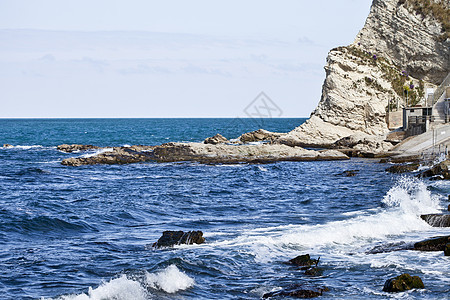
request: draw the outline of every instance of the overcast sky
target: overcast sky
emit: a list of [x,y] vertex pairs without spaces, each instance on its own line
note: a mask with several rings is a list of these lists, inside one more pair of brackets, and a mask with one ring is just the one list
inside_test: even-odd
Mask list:
[[94,1],[28,0],[0,0],[0,97],[2,105],[0,117],[245,117],[245,109],[261,91],[265,92],[282,111],[282,117],[307,117],[320,100],[321,88],[325,75],[323,69],[327,53],[333,47],[350,44],[363,25],[370,8],[371,0],[310,1],[302,0],[256,1],[200,1],[100,0]]

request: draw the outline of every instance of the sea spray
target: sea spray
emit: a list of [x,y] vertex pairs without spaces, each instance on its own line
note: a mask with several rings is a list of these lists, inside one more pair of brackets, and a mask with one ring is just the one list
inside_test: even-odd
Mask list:
[[366,210],[352,216],[345,220],[329,222],[324,224],[312,225],[295,225],[260,228],[243,232],[240,236],[233,240],[220,243],[222,247],[227,244],[232,247],[239,246],[247,247],[257,260],[267,262],[289,249],[296,250],[303,249],[334,248],[349,251],[377,241],[383,241],[392,236],[397,236],[418,231],[428,231],[431,227],[419,218],[421,214],[437,212],[439,207],[438,198],[431,195],[423,181],[410,177],[401,177],[380,201],[384,206],[373,210]]
[[123,274],[120,278],[113,279],[108,282],[102,284],[98,287],[94,289],[90,287],[87,294],[83,293],[78,295],[73,295],[61,296],[55,300],[100,300],[113,299],[142,300],[146,300],[148,295],[146,291],[139,282],[129,279]]
[[187,289],[194,286],[194,279],[182,272],[174,265],[170,265],[165,269],[159,272],[153,274],[147,273],[146,276],[146,280],[149,287],[162,290],[168,293],[174,293],[178,291]]

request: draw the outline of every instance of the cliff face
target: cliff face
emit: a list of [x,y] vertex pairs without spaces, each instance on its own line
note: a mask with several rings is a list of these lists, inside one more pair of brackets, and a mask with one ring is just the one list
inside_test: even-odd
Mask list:
[[[448,21],[450,13],[448,0],[436,0],[432,2],[425,0],[374,0],[364,27],[357,36],[354,43],[346,47],[339,47],[331,50],[327,58],[326,75],[320,102],[308,121],[279,139],[279,142],[291,145],[329,146],[341,138],[355,134],[373,136],[382,140],[388,131],[386,120],[386,111],[389,103],[404,103],[404,89],[408,88],[409,104],[418,103],[423,96],[425,83],[440,84],[450,70],[450,43]],[[385,151],[386,145],[379,149]]]

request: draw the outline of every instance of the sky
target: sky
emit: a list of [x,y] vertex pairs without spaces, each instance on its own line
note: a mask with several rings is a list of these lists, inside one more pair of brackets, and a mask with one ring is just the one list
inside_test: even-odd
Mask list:
[[183,117],[246,117],[248,107],[262,91],[279,109],[277,117],[308,117],[320,99],[327,53],[332,48],[352,43],[357,33],[361,29],[370,10],[371,0],[309,1],[303,0],[255,1],[170,0],[164,1],[140,0],[117,1],[113,0],[67,0],[0,0],[0,118]]

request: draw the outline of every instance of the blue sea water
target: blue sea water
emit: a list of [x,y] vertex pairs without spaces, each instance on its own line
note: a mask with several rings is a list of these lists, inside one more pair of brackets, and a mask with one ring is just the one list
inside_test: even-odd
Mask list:
[[[58,144],[75,143],[115,146],[127,144],[157,144],[173,141],[200,141],[219,132],[228,138],[235,138],[244,132],[263,127],[271,131],[286,132],[302,123],[305,119],[266,119],[262,120],[238,119],[47,119],[43,120],[0,120],[0,144],[13,144],[13,148],[0,147],[0,299],[259,299],[265,293],[296,284],[327,286],[331,290],[323,294],[322,299],[375,299],[396,298],[419,299],[448,299],[450,292],[450,260],[440,252],[419,252],[406,250],[368,255],[367,250],[388,243],[410,243],[434,236],[450,234],[449,228],[433,228],[420,219],[420,214],[440,212],[446,208],[450,185],[447,181],[423,181],[413,177],[389,174],[384,171],[387,165],[372,159],[353,159],[345,161],[299,162],[282,162],[260,165],[204,165],[190,162],[68,167],[60,165],[61,160],[81,153],[66,154],[55,150]],[[151,246],[165,230],[203,230],[206,244],[177,246],[173,249],[154,250]],[[382,293],[385,279],[405,273],[422,277],[426,288],[398,294]],[[319,260],[324,273],[319,276],[306,276],[303,271],[284,264],[288,259],[307,253]],[[354,178],[339,175],[346,170],[359,170]]]

